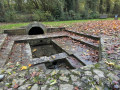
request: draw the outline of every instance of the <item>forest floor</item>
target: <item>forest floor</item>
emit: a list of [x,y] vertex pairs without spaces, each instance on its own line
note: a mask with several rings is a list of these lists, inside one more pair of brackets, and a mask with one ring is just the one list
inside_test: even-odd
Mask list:
[[[51,27],[60,27],[63,26],[61,27],[65,26],[66,27],[71,25],[75,23],[78,23],[92,21],[99,21],[103,20],[101,21],[106,20],[113,20],[113,18],[109,18],[107,19],[94,19],[82,20],[78,20],[64,21],[57,21],[45,22],[41,22],[45,25]],[[22,23],[0,23],[0,32],[1,34],[3,30],[8,29],[12,29],[19,28],[19,27],[28,25],[30,22],[24,22]]]

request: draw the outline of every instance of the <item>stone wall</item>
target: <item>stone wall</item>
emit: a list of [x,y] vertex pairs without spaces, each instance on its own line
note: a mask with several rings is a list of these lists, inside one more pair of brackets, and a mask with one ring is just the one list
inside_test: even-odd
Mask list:
[[[20,28],[18,29],[14,29],[4,30],[4,33],[10,35],[27,35],[29,33],[25,31],[27,30],[24,28]],[[53,32],[65,30],[65,28],[64,27],[58,28],[60,27],[52,27],[50,28],[51,27],[47,28],[46,34],[47,33],[52,33]]]
[[47,33],[53,33],[51,32],[61,31],[65,30],[65,27],[51,27],[47,28]]
[[4,30],[4,33],[10,35],[25,35],[26,33],[26,29],[24,28],[17,28],[19,29],[14,29]]

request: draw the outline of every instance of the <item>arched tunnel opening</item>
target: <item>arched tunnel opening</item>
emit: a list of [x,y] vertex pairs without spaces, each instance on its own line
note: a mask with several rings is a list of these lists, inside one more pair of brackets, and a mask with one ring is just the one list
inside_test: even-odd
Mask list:
[[38,27],[33,27],[29,30],[28,34],[31,35],[35,35],[44,34],[44,32],[42,28]]

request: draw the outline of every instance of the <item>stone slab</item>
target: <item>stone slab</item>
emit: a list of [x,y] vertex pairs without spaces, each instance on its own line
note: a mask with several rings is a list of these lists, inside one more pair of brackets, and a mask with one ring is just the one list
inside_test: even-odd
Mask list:
[[31,60],[31,64],[34,65],[48,62],[52,62],[58,60],[64,59],[69,56],[65,53],[60,53],[58,54],[52,55],[49,57],[45,56],[40,58],[35,58]]
[[99,50],[99,45],[94,45],[94,44],[87,41],[80,40],[74,36],[75,37],[71,36],[70,35],[71,39],[72,39],[76,41],[82,42],[81,43],[86,45],[94,49]]
[[0,50],[4,42],[7,37],[7,34],[1,34],[0,37]]
[[7,63],[9,55],[11,54],[11,51],[14,44],[14,41],[9,41],[11,42],[8,42],[7,46],[4,48],[2,52],[0,52],[1,57],[0,58],[0,62],[1,66],[0,67],[2,67],[6,64],[4,63]]
[[76,54],[72,54],[82,63],[84,64],[82,65],[92,65],[94,63],[92,61],[84,60],[85,59],[81,58],[81,55],[80,57],[78,53],[74,53]]

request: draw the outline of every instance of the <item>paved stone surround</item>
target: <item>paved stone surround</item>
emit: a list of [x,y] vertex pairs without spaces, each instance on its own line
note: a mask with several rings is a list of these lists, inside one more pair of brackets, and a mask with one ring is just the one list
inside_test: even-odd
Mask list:
[[[32,67],[28,67],[28,69],[24,70],[20,70],[21,66],[19,63],[13,63],[9,62],[4,68],[0,68],[0,80],[3,82],[0,82],[0,89],[3,90],[3,88],[6,90],[13,90],[14,87],[14,89],[23,90],[65,90],[111,90],[114,88],[118,88],[118,90],[120,89],[120,58],[119,60],[120,52],[120,37],[115,37],[117,36],[108,37],[106,36],[101,38],[102,59],[99,63],[92,65],[86,66],[71,70],[59,70],[45,69],[45,68],[44,64],[38,65]],[[30,54],[28,50],[29,50],[29,46],[27,43],[26,50],[28,57]],[[18,40],[32,39],[33,38],[29,38],[29,36],[26,36],[21,39]],[[108,47],[112,49],[114,47],[113,51],[111,53],[108,49]],[[13,41],[21,37],[19,35],[18,37],[14,37]],[[113,53],[116,56],[114,57],[113,58]],[[39,37],[37,36],[32,36],[35,37]],[[41,37],[45,37],[43,36],[38,36]],[[10,47],[13,45],[9,45]],[[111,41],[112,39],[112,43]]]
[[1,34],[0,37],[0,48],[1,48],[4,42],[7,37],[7,34]]
[[4,39],[3,37],[3,40],[6,40],[1,43],[3,43],[1,48],[0,49],[0,67],[2,67],[8,62],[8,58],[11,52],[14,42],[15,41],[10,40],[13,38],[6,38]]

